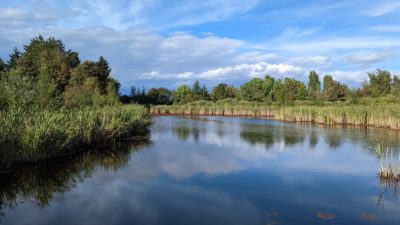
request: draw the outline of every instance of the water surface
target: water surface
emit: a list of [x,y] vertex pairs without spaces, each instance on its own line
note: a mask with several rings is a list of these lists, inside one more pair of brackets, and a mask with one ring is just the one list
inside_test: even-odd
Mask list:
[[99,154],[94,153],[22,168],[13,173],[0,176],[0,224],[66,224],[216,224],[387,224],[400,224],[400,205],[397,187],[382,183],[376,175],[380,161],[370,147],[383,141],[393,149],[399,149],[400,133],[392,131],[355,128],[321,127],[305,124],[286,123],[252,118],[198,117],[156,117],[151,132],[151,142],[127,147],[107,153]]

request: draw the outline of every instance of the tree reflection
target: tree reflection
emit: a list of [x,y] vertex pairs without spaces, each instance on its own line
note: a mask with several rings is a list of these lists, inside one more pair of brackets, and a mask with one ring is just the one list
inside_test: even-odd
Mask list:
[[31,199],[40,207],[45,207],[57,196],[61,195],[70,190],[78,183],[91,176],[97,167],[107,170],[117,170],[127,165],[131,153],[142,149],[151,143],[147,140],[142,141],[133,143],[121,143],[111,146],[105,146],[101,149],[92,150],[78,155],[46,161],[38,163],[26,164],[18,166],[7,173],[0,174],[0,217],[5,215],[1,211],[5,208],[14,208],[19,204]]

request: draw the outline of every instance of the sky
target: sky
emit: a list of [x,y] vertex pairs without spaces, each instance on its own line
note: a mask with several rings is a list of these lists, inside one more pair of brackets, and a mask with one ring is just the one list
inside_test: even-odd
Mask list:
[[351,87],[359,87],[368,77],[367,73],[379,68],[388,70],[395,74],[400,73],[400,0],[353,0],[349,1],[329,0],[180,0],[72,0],[68,1],[54,0],[0,0],[0,58],[8,61],[8,56],[14,47],[21,49],[35,36],[54,37],[63,41],[68,49],[79,52],[81,60],[97,60],[99,56],[104,56],[109,62],[112,69],[112,76],[121,82],[121,92],[127,92],[132,85],[143,87],[160,87],[175,88],[183,84],[192,84],[196,79],[209,88],[222,82],[238,86],[255,77],[264,77],[267,73],[277,78],[292,77],[307,82],[309,70],[316,70],[321,76],[328,74]]

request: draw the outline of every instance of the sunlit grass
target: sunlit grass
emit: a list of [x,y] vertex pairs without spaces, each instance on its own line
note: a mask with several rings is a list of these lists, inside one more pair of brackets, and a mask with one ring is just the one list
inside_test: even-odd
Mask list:
[[282,121],[303,122],[310,122],[324,124],[356,125],[396,129],[400,129],[400,105],[396,103],[378,103],[369,105],[365,104],[356,104],[338,103],[326,104],[322,106],[316,105],[308,105],[301,103],[290,106],[282,106],[271,104],[252,102],[247,102],[231,100],[231,101],[208,102],[204,101],[194,102],[189,104],[183,105],[152,106],[150,110],[151,114],[174,114],[199,115],[243,116],[267,117]]
[[62,155],[68,154],[82,147],[111,142],[118,138],[125,136],[139,134],[150,124],[150,118],[145,107],[134,105],[127,105],[125,106],[85,107],[77,109],[45,110],[32,110],[28,112],[22,110],[16,109],[0,112],[0,147],[2,156],[2,160],[14,161],[36,161]]

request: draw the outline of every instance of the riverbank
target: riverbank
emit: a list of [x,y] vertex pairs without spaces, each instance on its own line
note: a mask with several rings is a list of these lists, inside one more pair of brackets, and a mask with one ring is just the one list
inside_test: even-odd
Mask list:
[[93,107],[85,107],[77,109],[43,110],[38,109],[29,111],[17,110],[0,111],[0,140],[1,164],[10,164],[18,162],[34,162],[67,155],[81,151],[85,148],[91,148],[96,146],[110,143],[114,143],[120,138],[142,135],[147,135],[147,129],[151,122],[151,118],[148,113],[148,111],[144,106],[134,105],[114,105],[116,106]]
[[400,130],[400,105],[396,103],[363,105],[365,104],[346,104],[342,103],[319,106],[315,105],[300,105],[288,106],[270,105],[263,103],[235,101],[233,102],[198,102],[182,105],[165,105],[151,106],[150,111],[151,115],[201,115],[224,116],[242,116],[261,117],[284,121],[295,122],[306,122],[331,125],[347,125],[366,126],[380,128],[384,128],[396,130]]

